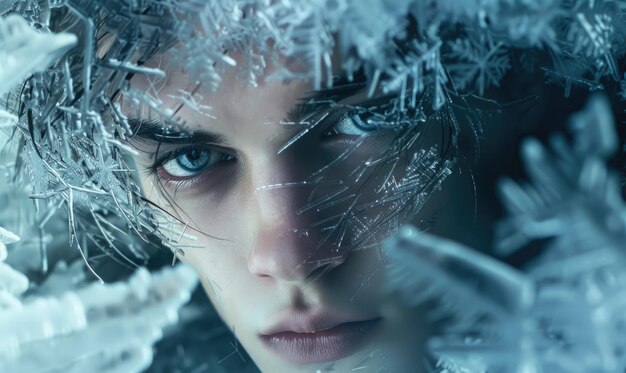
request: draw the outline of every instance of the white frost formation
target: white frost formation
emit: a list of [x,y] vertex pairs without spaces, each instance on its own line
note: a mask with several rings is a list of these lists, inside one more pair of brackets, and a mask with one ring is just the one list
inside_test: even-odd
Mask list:
[[556,373],[623,372],[626,368],[626,353],[623,348],[626,335],[626,207],[620,193],[620,178],[608,171],[605,162],[618,148],[610,109],[602,96],[594,96],[585,110],[572,118],[570,128],[573,133],[573,143],[568,143],[563,136],[553,136],[548,150],[534,140],[528,140],[523,147],[523,156],[530,180],[525,185],[506,180],[501,184],[502,197],[510,215],[503,224],[498,249],[504,254],[519,249],[531,240],[549,239],[539,257],[523,272],[457,243],[406,227],[398,236],[386,243],[391,265],[390,290],[402,292],[409,302],[416,304],[435,299],[438,307],[429,316],[434,322],[452,317],[429,342],[430,351],[439,359],[439,368],[445,373],[478,372],[552,372]]

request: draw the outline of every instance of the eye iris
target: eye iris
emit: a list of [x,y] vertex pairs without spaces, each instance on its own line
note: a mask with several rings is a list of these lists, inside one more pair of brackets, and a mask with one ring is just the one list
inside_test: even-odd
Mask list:
[[357,114],[350,117],[350,118],[355,125],[362,130],[368,132],[372,131],[377,129],[377,126],[369,120],[370,115],[365,115],[368,113],[363,113],[365,114]]
[[334,128],[334,132],[340,134],[356,136],[362,136],[368,134],[376,129],[376,125],[369,122],[367,113],[361,113],[355,114],[345,113],[342,117],[338,124]]
[[208,163],[210,156],[209,151],[196,149],[192,149],[177,158],[177,162],[180,167],[185,170],[191,172],[200,170],[205,167]]

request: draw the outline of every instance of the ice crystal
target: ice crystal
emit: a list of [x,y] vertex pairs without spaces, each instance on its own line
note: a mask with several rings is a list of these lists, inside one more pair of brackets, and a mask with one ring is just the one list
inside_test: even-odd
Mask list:
[[9,244],[14,243],[20,240],[20,237],[14,233],[11,232],[1,227],[0,228],[0,241],[4,244]]
[[[224,74],[235,73],[243,85],[254,87],[266,79],[286,80],[309,79],[316,90],[332,89],[337,80],[363,81],[369,99],[385,97],[386,102],[373,109],[359,108],[373,117],[362,123],[403,133],[389,148],[357,166],[343,181],[330,178],[326,172],[354,156],[362,141],[300,182],[270,185],[255,191],[297,187],[311,188],[311,198],[297,214],[342,207],[342,213],[294,233],[306,235],[312,228],[324,232],[323,240],[343,250],[374,239],[378,227],[394,231],[403,216],[367,213],[382,206],[391,211],[415,214],[458,166],[456,155],[460,126],[453,112],[469,97],[490,100],[486,95],[509,75],[543,73],[547,81],[563,84],[566,97],[575,89],[605,90],[624,76],[622,61],[626,52],[626,6],[623,1],[597,0],[451,0],[179,1],[142,1],[0,1],[0,130],[11,129],[11,142],[20,149],[11,178],[21,183],[37,209],[31,222],[38,238],[27,242],[40,248],[42,273],[47,271],[47,233],[56,212],[67,217],[70,244],[90,268],[104,256],[134,267],[148,260],[142,245],[155,240],[180,253],[188,222],[176,221],[145,199],[126,156],[135,151],[125,142],[134,132],[119,102],[168,126],[184,130],[187,124],[158,98],[159,82],[170,74],[166,68],[145,65],[156,55],[165,53],[193,79],[194,88],[169,98],[210,118],[213,112],[200,101],[220,88]],[[550,371],[623,371],[625,360],[618,347],[624,339],[622,309],[624,209],[616,179],[604,166],[617,147],[608,110],[596,100],[587,113],[572,120],[573,144],[556,135],[547,149],[532,139],[524,144],[523,155],[530,179],[527,184],[504,181],[501,190],[510,218],[502,224],[498,252],[511,254],[532,240],[551,239],[536,265],[522,273],[453,242],[406,229],[390,244],[390,258],[410,267],[396,267],[394,287],[403,287],[411,303],[439,297],[436,320],[448,315],[455,320],[431,340],[430,346],[444,371],[509,371],[540,368]],[[452,151],[441,158],[442,147],[426,145],[402,163],[399,156],[424,139],[420,131],[441,118],[450,131]],[[368,200],[348,186],[366,179],[373,169],[382,165],[392,170],[381,180],[375,180],[376,198]],[[128,350],[128,370],[138,369],[152,357],[143,344]],[[32,315],[51,308],[51,317],[62,317],[61,306],[79,304],[64,298],[34,306]],[[303,120],[295,134],[277,152],[285,152],[321,122]],[[145,92],[131,87],[129,81],[132,76],[144,76],[151,84]],[[145,274],[141,274],[123,290],[151,288]],[[152,343],[154,329],[142,329],[140,334]],[[573,352],[584,359],[579,365],[567,362]],[[473,137],[480,137],[480,124],[472,119]],[[621,82],[621,96],[626,99],[626,77]],[[22,304],[13,294],[7,304]],[[5,253],[5,243],[0,236],[0,253]],[[121,362],[119,356],[99,363]],[[145,290],[133,294],[145,300]]]
[[13,114],[7,112],[3,110],[0,110],[0,128],[6,128],[14,126],[18,121],[18,117]]
[[506,72],[510,67],[509,57],[502,42],[496,43],[489,38],[482,37],[478,40],[467,38],[453,40],[450,44],[450,57],[455,60],[459,60],[459,62],[450,64],[449,70],[457,87],[463,90],[467,90],[473,81],[480,95],[484,94],[486,88],[491,85],[497,86]]
[[[12,371],[38,371],[50,369],[70,369],[74,372],[89,370],[102,371],[116,369],[120,371],[135,372],[144,370],[152,361],[151,345],[160,338],[162,328],[176,321],[176,312],[189,298],[190,292],[196,284],[196,276],[191,269],[181,266],[166,270],[151,275],[144,269],[138,271],[128,281],[103,286],[99,284],[66,286],[68,274],[77,272],[59,270],[49,281],[56,281],[56,285],[48,284],[46,290],[40,289],[38,297],[14,298],[13,307],[0,307],[0,330],[5,337],[0,342],[0,363],[3,368]],[[22,283],[28,284],[26,277],[0,262],[0,284],[13,284],[8,293],[19,296],[26,290]],[[0,303],[5,289],[0,287]]]
[[[401,92],[399,112],[403,112],[405,107],[415,108],[417,104],[418,95],[425,91],[427,86],[432,87],[432,91],[428,90],[432,97],[433,107],[437,109],[441,108],[447,100],[445,89],[448,78],[441,60],[441,40],[436,39],[428,43],[420,43],[414,40],[410,48],[408,48],[405,56],[383,72],[391,78],[381,83],[384,92]],[[376,84],[374,79],[370,93]],[[408,100],[408,105],[404,103]]]
[[28,25],[24,19],[15,15],[0,20],[0,66],[3,66],[0,70],[0,94],[6,93],[21,81],[34,72],[42,72],[54,63],[72,47],[76,44],[77,40],[75,35],[67,33],[53,34],[38,32]]
[[505,254],[519,248],[530,240],[551,238],[539,259],[522,272],[459,244],[408,228],[387,244],[391,268],[389,285],[392,290],[402,292],[409,302],[417,304],[436,299],[436,308],[430,311],[433,319],[446,319],[445,324],[429,343],[430,349],[439,359],[439,368],[444,372],[488,371],[501,372],[549,371],[554,372],[617,372],[626,369],[626,358],[621,348],[626,335],[623,324],[626,275],[625,269],[626,211],[619,187],[619,179],[606,169],[605,162],[618,148],[611,113],[602,97],[594,97],[585,110],[572,118],[570,128],[574,135],[572,143],[556,135],[551,142],[552,157],[538,142],[529,140],[524,147],[523,154],[530,181],[522,186],[509,180],[502,184],[502,196],[510,215],[503,225],[498,248]]
[[[217,89],[223,73],[234,68],[243,83],[254,86],[270,65],[275,69],[271,79],[311,79],[315,88],[329,87],[338,68],[351,78],[361,69],[368,78],[368,92],[371,97],[379,90],[398,97],[390,113],[396,124],[408,121],[399,118],[409,109],[424,113],[442,109],[458,95],[454,88],[484,94],[489,86],[496,86],[511,67],[510,49],[542,45],[550,50],[554,64],[541,66],[555,80],[565,82],[568,93],[572,82],[595,89],[604,87],[600,81],[605,75],[615,77],[615,59],[624,54],[624,8],[613,2],[511,2],[487,1],[473,6],[453,0],[439,2],[405,1],[392,5],[378,0],[362,4],[350,1],[282,2],[262,5],[244,1],[225,0],[214,2],[164,2],[129,5],[123,2],[95,2],[75,1],[52,3],[23,2],[7,6],[8,14],[20,14],[30,23],[45,26],[38,32],[13,15],[6,17],[4,24],[21,26],[4,28],[15,46],[22,45],[31,62],[40,70],[53,63],[53,68],[34,75],[21,90],[24,109],[20,116],[10,113],[3,115],[5,126],[17,124],[19,132],[33,140],[25,140],[24,163],[34,182],[33,197],[60,198],[67,201],[72,232],[78,231],[73,209],[104,213],[115,211],[135,232],[153,232],[154,221],[132,181],[130,169],[119,154],[127,149],[120,140],[129,134],[128,120],[106,92],[118,92],[137,110],[147,110],[171,123],[183,126],[173,111],[164,108],[151,92],[138,92],[126,86],[124,77],[132,73],[156,78],[164,76],[165,71],[141,65],[151,56],[165,50],[209,91]],[[84,40],[80,69],[75,67],[76,51],[63,55],[76,39],[68,33],[80,34]],[[22,73],[3,68],[14,80],[3,80],[9,89],[35,69],[21,62]],[[196,100],[204,94],[195,91],[175,97],[185,105],[197,106]],[[61,23],[49,15],[64,9],[75,22]],[[20,56],[7,45],[1,49],[11,61]],[[292,69],[293,60],[303,62],[307,69]],[[223,51],[235,51],[242,56],[236,60]],[[576,57],[578,70],[565,67]],[[409,17],[416,23],[408,35]],[[36,36],[19,45],[29,34]],[[40,40],[52,40],[40,48]],[[339,50],[341,60],[331,56]],[[94,130],[97,136],[84,136]],[[209,108],[198,108],[209,114]]]

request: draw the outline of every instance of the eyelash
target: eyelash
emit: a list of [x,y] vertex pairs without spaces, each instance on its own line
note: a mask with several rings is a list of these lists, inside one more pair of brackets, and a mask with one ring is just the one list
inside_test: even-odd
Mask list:
[[[174,183],[175,188],[177,189],[184,186],[185,184],[194,182],[196,180],[212,169],[220,166],[219,163],[236,160],[236,158],[227,152],[213,147],[201,145],[188,145],[183,147],[173,150],[164,154],[155,160],[148,170],[149,175],[153,176],[155,175],[161,181],[167,183]],[[188,154],[193,151],[209,152],[209,158],[216,153],[222,158],[214,163],[202,167],[194,174],[187,176],[179,176],[173,175],[166,171],[164,168],[167,163],[174,161],[183,156]]]
[[[358,137],[366,135],[377,130],[378,129],[376,125],[372,125],[368,122],[368,118],[373,114],[369,112],[360,110],[353,110],[349,111],[339,112],[329,118],[333,124],[322,133],[322,138],[329,138],[335,136],[354,136]],[[339,127],[348,127],[343,129],[346,132],[340,132]],[[348,128],[352,125],[352,129]],[[366,128],[366,126],[370,126],[370,128]]]

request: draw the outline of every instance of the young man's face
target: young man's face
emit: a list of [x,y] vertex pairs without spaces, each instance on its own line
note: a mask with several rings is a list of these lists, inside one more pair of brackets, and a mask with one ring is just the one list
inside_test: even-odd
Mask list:
[[[140,151],[137,162],[145,196],[180,220],[163,222],[162,231],[176,241],[185,254],[180,258],[195,268],[212,303],[262,371],[312,372],[332,367],[337,371],[349,371],[363,366],[372,371],[389,364],[416,364],[420,359],[426,329],[419,311],[408,307],[384,290],[385,262],[380,243],[413,213],[409,211],[421,198],[419,193],[434,177],[425,171],[440,159],[427,152],[442,139],[439,124],[421,123],[404,131],[364,126],[386,100],[369,101],[362,89],[338,90],[333,104],[299,106],[304,98],[316,95],[307,81],[259,83],[258,87],[248,88],[231,73],[225,75],[217,93],[193,95],[197,107],[176,98],[194,90],[196,82],[180,70],[173,67],[166,81],[149,81],[144,77],[134,77],[132,87],[164,102],[162,109],[173,109],[189,131],[183,140],[171,134],[157,138],[161,128],[144,122],[133,142]],[[149,116],[123,104],[126,114],[144,120]]]

